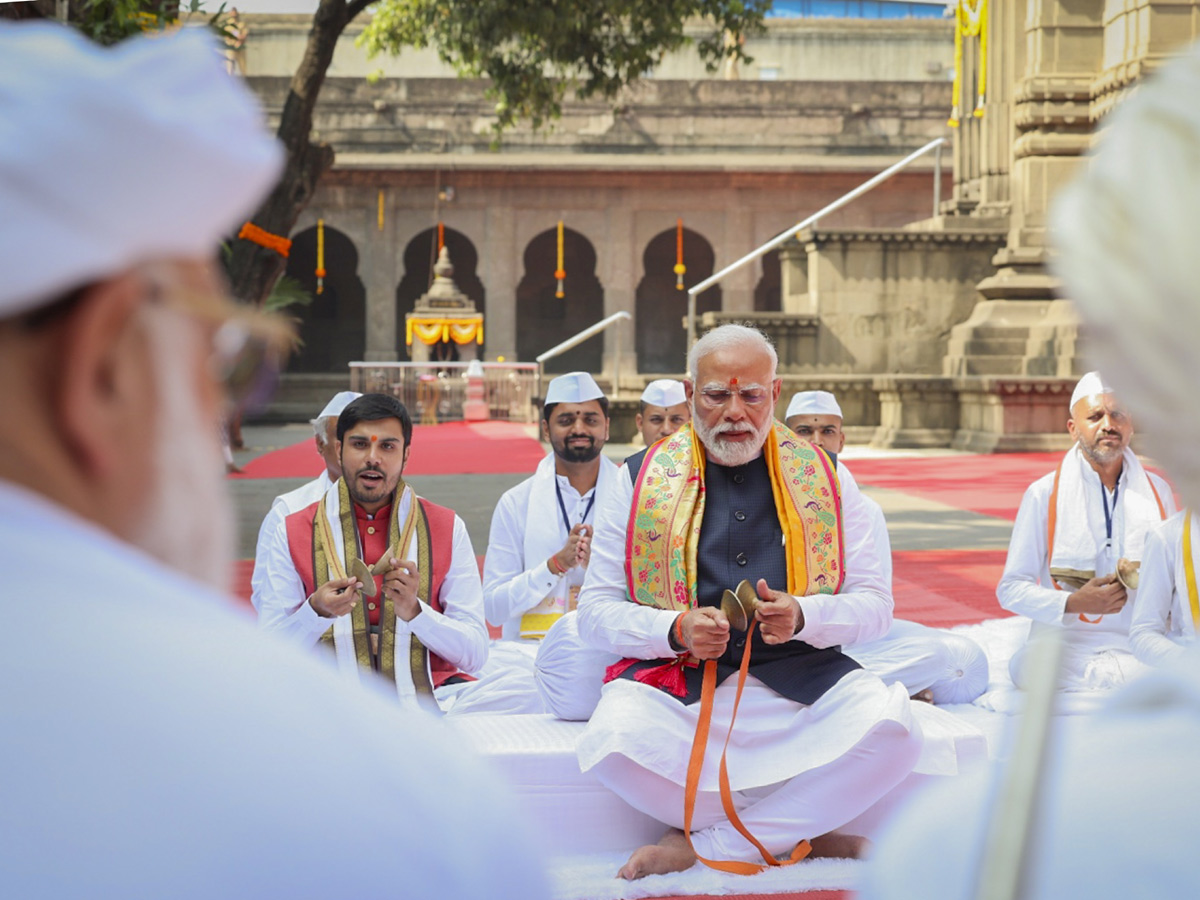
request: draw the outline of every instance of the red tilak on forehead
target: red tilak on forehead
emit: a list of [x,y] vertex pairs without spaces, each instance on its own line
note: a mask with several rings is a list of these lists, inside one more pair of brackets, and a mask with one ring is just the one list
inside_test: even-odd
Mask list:
[[379,438],[375,435],[371,435],[370,438],[371,442],[377,442]]
[[735,376],[730,379],[730,383],[731,387],[736,387],[738,384],[738,378]]

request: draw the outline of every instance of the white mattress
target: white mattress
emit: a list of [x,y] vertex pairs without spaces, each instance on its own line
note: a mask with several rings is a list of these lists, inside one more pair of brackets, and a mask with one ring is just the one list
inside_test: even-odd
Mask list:
[[636,810],[599,783],[593,774],[580,772],[574,747],[586,723],[561,721],[548,714],[452,716],[445,721],[460,733],[497,768],[499,777],[515,791],[528,816],[543,833],[545,844],[553,856],[614,851],[630,851],[661,838],[665,826]]

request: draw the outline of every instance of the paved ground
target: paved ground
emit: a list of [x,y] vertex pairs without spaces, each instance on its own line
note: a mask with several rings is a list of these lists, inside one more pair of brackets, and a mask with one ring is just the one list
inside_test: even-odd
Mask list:
[[[1007,547],[1011,528],[1010,521],[964,510],[905,493],[862,484],[863,491],[880,503],[885,513],[894,551],[953,549],[972,550],[1002,550]],[[457,512],[465,522],[477,554],[485,554],[492,510],[502,493],[525,478],[526,474],[460,475],[415,476],[410,480],[416,492]],[[239,558],[253,558],[258,528],[274,497],[303,483],[305,479],[284,478],[280,479],[230,479],[239,514]],[[235,452],[235,460],[242,464],[262,454],[310,438],[311,430],[307,423],[243,427],[246,450]],[[867,448],[847,447],[843,458],[853,472],[855,458],[877,458],[881,453]],[[631,445],[609,445],[605,449],[608,456],[618,462],[637,449]],[[905,455],[951,456],[950,450]]]

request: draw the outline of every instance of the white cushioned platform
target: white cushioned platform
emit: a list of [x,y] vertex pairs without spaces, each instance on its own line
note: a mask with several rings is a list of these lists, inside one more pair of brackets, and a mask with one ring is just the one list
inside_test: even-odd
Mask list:
[[599,783],[593,774],[580,772],[575,746],[587,723],[562,721],[548,714],[450,716],[446,721],[498,770],[499,777],[513,789],[531,821],[541,830],[548,853],[555,856],[613,851],[630,851],[661,838],[665,826],[636,810]]

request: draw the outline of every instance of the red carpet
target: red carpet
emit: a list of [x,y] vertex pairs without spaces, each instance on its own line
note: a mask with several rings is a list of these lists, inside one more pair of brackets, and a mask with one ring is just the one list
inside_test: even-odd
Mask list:
[[977,513],[1013,520],[1025,490],[1036,479],[1054,470],[1062,456],[1062,452],[1048,453],[987,454],[947,457],[851,460],[848,464],[858,483],[899,491]]
[[[514,423],[489,421],[480,423],[455,422],[432,426],[414,426],[411,455],[405,472],[410,475],[531,473],[546,452],[538,441],[527,435],[525,426]],[[323,464],[315,449],[313,440],[309,438],[288,447],[266,453],[247,464],[243,473],[230,478],[313,478],[320,474]]]
[[1011,615],[1000,607],[995,595],[995,589],[1003,570],[1006,554],[1005,550],[936,550],[932,551],[893,551],[893,590],[895,602],[895,616],[935,627],[950,627]]

